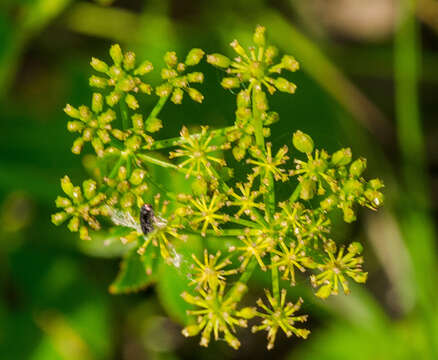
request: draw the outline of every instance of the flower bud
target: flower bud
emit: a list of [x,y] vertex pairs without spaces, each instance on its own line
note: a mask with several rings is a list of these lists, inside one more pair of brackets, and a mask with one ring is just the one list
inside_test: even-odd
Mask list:
[[337,249],[336,243],[331,239],[329,239],[324,242],[324,247],[325,251],[329,253],[334,254],[336,253]]
[[129,138],[128,138],[125,143],[127,148],[131,150],[132,151],[137,151],[140,147],[142,142],[140,137],[138,136],[133,136]]
[[268,46],[266,50],[264,55],[265,57],[265,61],[267,64],[271,64],[278,53],[278,49],[276,47],[272,46]]
[[233,349],[237,350],[240,346],[240,341],[230,332],[226,332],[225,335],[225,340]]
[[355,255],[357,254],[361,254],[363,250],[363,247],[361,243],[357,242],[354,242],[350,244],[348,248],[348,252],[351,253]]
[[364,192],[364,194],[366,198],[371,204],[373,208],[377,208],[383,205],[384,197],[382,193],[376,190],[368,189]]
[[279,121],[279,114],[276,112],[272,111],[268,113],[267,113],[264,119],[264,125],[269,126],[267,125],[271,125]]
[[132,108],[130,109],[135,110],[139,108],[139,105],[137,99],[131,94],[127,94],[125,98],[125,101],[129,108]]
[[266,95],[263,91],[260,90],[255,92],[254,103],[258,110],[262,112],[267,111],[268,109],[268,103]]
[[258,25],[255,30],[253,37],[253,40],[255,44],[262,47],[265,46],[265,27],[263,26]]
[[136,186],[140,185],[143,181],[146,175],[146,171],[142,169],[135,169],[132,173],[129,180],[131,184],[135,185]]
[[181,104],[183,99],[184,93],[182,89],[181,88],[177,88],[173,91],[172,95],[171,100],[174,104]]
[[331,295],[332,291],[332,285],[330,284],[326,284],[319,288],[315,295],[320,298],[322,299],[326,299],[327,298]]
[[69,132],[81,132],[84,128],[84,123],[80,121],[69,121],[67,124],[67,128]]
[[300,198],[304,200],[309,200],[313,198],[315,194],[316,190],[316,182],[310,179],[304,179],[301,183],[300,182],[301,186]]
[[367,277],[368,273],[366,272],[361,272],[357,273],[353,273],[350,275],[352,279],[358,283],[365,283],[367,281]]
[[59,196],[58,196],[55,201],[56,207],[60,208],[64,208],[70,206],[71,206],[71,200],[67,198]]
[[86,199],[89,200],[95,196],[96,192],[97,185],[95,181],[91,179],[84,181],[82,187],[83,185],[83,191]]
[[94,70],[98,71],[99,72],[106,73],[108,70],[108,65],[104,62],[96,58],[92,57],[92,59],[90,63]]
[[245,149],[238,146],[234,146],[232,150],[233,155],[237,161],[239,161],[243,159],[245,157],[246,151]]
[[355,221],[356,220],[356,216],[352,208],[348,207],[344,207],[343,210],[343,218],[346,223],[351,223]]
[[275,79],[275,85],[277,89],[283,92],[289,93],[292,94],[294,93],[296,89],[296,85],[290,82],[284,78],[280,77],[279,77]]
[[83,138],[77,138],[73,143],[71,150],[73,154],[79,155],[81,152],[83,148],[84,142]]
[[165,97],[170,95],[173,89],[171,85],[167,83],[160,85],[156,88],[156,95],[160,97]]
[[51,220],[53,224],[58,226],[58,225],[62,224],[68,217],[68,214],[64,212],[59,212],[51,215]]
[[109,71],[109,75],[111,78],[110,82],[116,80],[121,79],[124,73],[121,67],[113,65],[113,66],[110,67]]
[[226,77],[222,79],[221,84],[225,89],[229,89],[236,88],[240,87],[240,82],[238,78],[234,77]]
[[380,179],[376,178],[377,179],[373,179],[368,182],[369,185],[371,189],[378,190],[385,186],[384,185],[382,181]]
[[240,108],[245,108],[249,107],[251,103],[251,99],[249,91],[246,90],[242,90],[238,93],[237,98],[237,107]]
[[349,172],[350,172],[350,175],[357,177],[358,177],[363,173],[366,168],[367,163],[365,158],[360,158],[356,160],[351,164]]
[[120,201],[120,203],[121,207],[127,209],[132,207],[135,203],[135,197],[132,193],[128,192],[123,195]]
[[189,95],[192,99],[193,100],[199,103],[202,103],[204,96],[197,90],[193,88],[188,88],[187,91]]
[[129,92],[133,90],[134,89],[136,85],[134,80],[132,77],[128,76],[129,77],[126,77],[119,82],[118,87],[121,91],[125,92]]
[[239,317],[241,317],[245,319],[250,319],[257,315],[257,311],[255,307],[246,307],[242,309],[237,313]]
[[207,62],[215,66],[222,68],[227,68],[230,66],[231,62],[231,60],[227,57],[221,54],[216,54],[207,55]]
[[308,154],[312,152],[314,148],[314,144],[312,138],[308,135],[299,130],[293,134],[293,138],[292,141],[295,148],[299,151]]
[[332,163],[336,166],[343,166],[348,165],[351,161],[352,157],[352,153],[350,148],[344,148],[335,152],[332,156]]
[[193,324],[185,327],[182,331],[183,336],[188,337],[195,336],[203,329],[197,324]]
[[332,195],[330,195],[322,201],[320,203],[321,208],[324,210],[329,211],[333,209],[336,205],[337,204],[337,200],[336,196]]
[[107,95],[106,97],[106,101],[108,105],[112,107],[115,105],[120,101],[121,95],[119,92],[114,91]]
[[119,44],[115,44],[113,45],[112,45],[109,52],[112,59],[116,65],[120,65],[121,64],[123,60],[123,56],[121,48]]
[[290,71],[293,72],[297,71],[299,68],[299,64],[293,56],[288,55],[284,55],[281,60],[281,64],[285,69]]
[[156,118],[151,118],[153,119],[149,119],[146,125],[146,130],[151,133],[157,132],[158,131],[163,127],[162,122],[160,119]]
[[129,51],[124,54],[123,63],[124,69],[128,71],[134,69],[136,60],[136,56],[134,52]]
[[202,83],[204,80],[204,74],[200,72],[195,72],[187,74],[187,78],[188,82],[193,83]]
[[96,153],[99,157],[103,157],[104,153],[104,147],[103,143],[100,138],[93,138],[92,142],[91,143]]
[[67,104],[64,109],[64,112],[69,116],[76,119],[79,119],[80,117],[79,111],[75,108],[69,104]]
[[64,193],[70,197],[72,196],[73,186],[70,179],[66,174],[61,180],[61,187]]
[[152,92],[152,86],[148,84],[143,83],[142,82],[139,86],[140,91],[143,93],[150,95]]
[[174,78],[178,76],[177,72],[173,69],[163,68],[161,71],[161,78],[165,80]]
[[149,61],[144,61],[144,62],[140,64],[134,72],[134,75],[139,75],[141,76],[146,74],[152,71],[153,70],[153,66],[151,62]]
[[82,226],[79,231],[79,236],[81,240],[91,240],[91,237],[89,235],[88,228],[86,226]]
[[188,66],[193,66],[198,64],[202,59],[205,53],[202,49],[196,48],[194,48],[190,50],[186,58],[185,63]]
[[238,40],[234,39],[230,44],[230,45],[238,55],[239,55],[246,58],[247,56],[246,52],[245,51],[238,41]]
[[173,67],[177,64],[178,60],[178,59],[175,52],[173,51],[169,52],[166,52],[165,57],[164,55],[164,60],[167,66],[172,68]]
[[77,232],[79,230],[80,220],[79,218],[75,216],[69,222],[67,226],[70,231],[73,232]]

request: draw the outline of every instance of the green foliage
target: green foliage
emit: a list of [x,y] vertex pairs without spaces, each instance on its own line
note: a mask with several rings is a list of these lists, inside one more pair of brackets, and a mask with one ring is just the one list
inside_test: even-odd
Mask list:
[[[296,270],[306,274],[317,289],[316,296],[324,298],[338,293],[339,285],[348,294],[347,276],[358,283],[364,283],[368,274],[362,270],[361,244],[355,243],[338,247],[330,237],[331,226],[330,213],[340,209],[346,222],[355,221],[357,204],[375,210],[383,204],[382,183],[379,179],[365,180],[366,159],[352,159],[351,149],[342,149],[332,154],[316,148],[310,136],[298,130],[292,136],[292,143],[298,153],[290,152],[287,145],[265,142],[271,133],[271,125],[279,120],[279,114],[270,109],[269,97],[278,91],[293,94],[297,86],[280,75],[299,70],[299,63],[291,56],[285,55],[277,62],[278,49],[266,44],[264,27],[258,25],[253,36],[254,45],[246,51],[236,39],[230,43],[237,56],[233,59],[221,54],[206,55],[207,61],[225,73],[221,86],[236,93],[236,112],[232,126],[213,130],[203,125],[198,133],[184,125],[178,138],[158,139],[157,131],[174,125],[161,122],[157,116],[169,101],[180,105],[186,92],[196,103],[202,103],[204,96],[191,85],[203,83],[204,74],[187,69],[198,65],[204,59],[204,51],[196,48],[189,52],[184,62],[180,62],[175,52],[167,52],[164,57],[165,66],[161,71],[162,82],[152,86],[145,78],[155,67],[147,60],[136,66],[136,55],[131,52],[123,53],[119,45],[113,45],[110,50],[113,66],[93,57],[91,66],[106,77],[91,75],[90,85],[99,91],[92,95],[91,108],[67,106],[65,112],[74,119],[67,124],[68,130],[79,133],[71,151],[78,155],[89,141],[96,154],[93,179],[84,181],[82,191],[66,177],[60,182],[69,199],[58,197],[56,204],[62,211],[54,215],[52,220],[57,226],[71,217],[68,227],[72,231],[79,231],[82,239],[90,239],[88,229],[97,230],[104,224],[129,228],[129,232],[120,236],[122,243],[132,247],[123,260],[120,273],[109,289],[114,293],[136,291],[156,281],[159,296],[165,308],[180,321],[188,324],[182,332],[186,337],[201,334],[201,346],[208,346],[211,338],[224,340],[235,349],[241,345],[235,334],[238,327],[246,327],[249,319],[258,318],[260,322],[252,331],[268,330],[268,349],[272,348],[280,328],[287,336],[307,337],[310,331],[295,325],[306,321],[307,316],[299,314],[302,299],[294,304],[286,301],[286,288],[280,288],[279,273],[294,286],[299,281]],[[268,306],[260,300],[256,303],[263,311],[241,305],[253,272],[257,267],[271,274],[272,291],[266,291]],[[165,188],[153,171],[154,166],[182,174],[191,181],[191,192]],[[220,238],[234,238],[236,245],[229,246],[227,255],[208,253],[209,238],[213,235]],[[145,232],[139,223],[140,208],[152,201],[152,229]],[[281,198],[275,191],[279,182],[294,184],[294,177],[299,183],[289,195]],[[156,104],[148,113],[141,105],[141,96],[158,96]],[[245,182],[234,181],[236,171],[244,172]],[[295,164],[292,169],[289,152]]]

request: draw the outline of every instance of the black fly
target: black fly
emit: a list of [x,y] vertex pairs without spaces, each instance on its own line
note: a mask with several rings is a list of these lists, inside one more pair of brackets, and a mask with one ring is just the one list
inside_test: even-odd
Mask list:
[[141,207],[140,214],[140,221],[141,229],[144,235],[148,234],[154,230],[155,217],[153,209],[151,205],[149,204],[145,204]]

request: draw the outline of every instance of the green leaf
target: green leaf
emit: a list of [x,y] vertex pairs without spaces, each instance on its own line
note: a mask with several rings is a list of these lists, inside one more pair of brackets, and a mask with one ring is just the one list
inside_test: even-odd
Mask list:
[[108,258],[121,257],[124,255],[137,245],[136,243],[123,244],[120,238],[129,234],[133,230],[120,226],[111,228],[109,231],[90,232],[91,240],[78,242],[78,246],[81,251],[87,255],[97,257]]
[[175,247],[175,254],[174,261],[170,263],[161,262],[159,269],[159,277],[160,281],[157,284],[157,290],[159,299],[166,312],[176,321],[185,325],[189,323],[189,318],[186,311],[193,308],[181,298],[181,294],[185,291],[192,294],[193,286],[190,286],[190,268],[193,263],[192,253],[199,257],[202,251],[203,247],[200,237],[196,236],[190,236],[186,242],[179,241],[174,243]]
[[144,255],[140,256],[137,252],[136,248],[127,253],[121,264],[120,270],[114,282],[110,285],[109,290],[113,294],[121,294],[133,292],[136,292],[145,288],[156,281],[156,269],[158,262],[157,251],[155,247],[151,246],[147,250]]

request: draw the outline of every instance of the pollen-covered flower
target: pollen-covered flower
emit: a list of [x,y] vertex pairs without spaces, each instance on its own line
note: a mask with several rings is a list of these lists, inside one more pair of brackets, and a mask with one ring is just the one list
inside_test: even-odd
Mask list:
[[[285,169],[281,168],[281,165],[285,164],[289,158],[287,155],[288,149],[286,145],[279,149],[275,156],[272,155],[272,147],[271,143],[266,143],[266,153],[257,147],[251,147],[250,151],[252,158],[247,159],[247,163],[252,164],[253,166],[253,170],[255,175],[262,176],[265,180],[267,174],[271,174],[275,180],[285,182],[289,177]],[[265,183],[266,187],[269,185]]]
[[182,332],[185,337],[195,336],[201,332],[201,338],[200,345],[207,347],[210,341],[212,333],[216,341],[223,333],[223,338],[229,345],[235,349],[239,348],[240,344],[239,340],[235,337],[236,327],[247,327],[247,320],[255,315],[254,308],[244,308],[240,310],[236,309],[238,303],[247,290],[246,284],[241,283],[236,283],[229,292],[225,294],[225,287],[222,285],[217,288],[206,291],[201,288],[198,289],[199,296],[194,296],[186,292],[181,295],[185,301],[201,309],[187,311],[188,314],[197,316],[197,324],[190,325],[184,328]]
[[250,261],[254,258],[258,263],[260,267],[265,272],[267,268],[263,261],[263,257],[265,256],[267,252],[271,251],[275,245],[275,242],[272,236],[261,233],[255,234],[247,233],[247,234],[239,236],[238,237],[241,242],[241,244],[229,248],[230,251],[236,251],[240,253],[239,257],[239,261],[241,261],[241,269],[245,269]]
[[114,63],[112,66],[107,65],[104,61],[94,58],[91,61],[91,66],[97,71],[106,75],[108,78],[91,75],[89,82],[90,86],[103,89],[110,87],[111,91],[106,97],[106,101],[111,107],[117,104],[123,98],[128,107],[134,110],[139,108],[138,102],[134,94],[139,92],[147,94],[151,94],[152,89],[150,85],[142,81],[141,76],[145,75],[154,69],[150,61],[145,61],[136,67],[136,55],[132,52],[123,53],[119,45],[115,44],[110,49],[110,55]]
[[110,109],[102,113],[103,105],[103,99],[102,95],[98,93],[94,93],[92,99],[92,104],[91,109],[85,105],[75,108],[68,103],[64,109],[65,113],[75,120],[68,122],[67,129],[71,132],[76,132],[81,135],[73,142],[72,151],[75,154],[80,154],[85,142],[90,142],[98,156],[103,156],[104,152],[104,145],[110,143],[113,130],[111,124],[116,118],[116,115],[114,111]]
[[262,330],[266,330],[267,332],[268,343],[267,347],[270,351],[274,346],[274,344],[279,328],[289,337],[293,335],[306,339],[310,332],[309,330],[296,327],[296,323],[302,323],[307,321],[307,315],[294,315],[300,308],[303,302],[304,301],[300,298],[296,304],[290,302],[286,303],[286,290],[282,288],[281,295],[279,300],[272,296],[268,290],[264,290],[270,306],[265,305],[261,299],[257,299],[257,304],[264,312],[257,312],[257,315],[263,319],[261,325],[256,325],[252,327],[252,332],[256,332]]
[[214,177],[214,173],[212,170],[212,165],[226,166],[226,163],[224,159],[217,156],[217,151],[228,149],[230,145],[227,143],[220,145],[212,145],[211,143],[214,138],[212,133],[208,131],[208,127],[203,126],[199,135],[195,136],[190,134],[187,128],[183,127],[180,134],[184,141],[180,146],[180,148],[170,153],[169,158],[183,158],[182,162],[177,165],[181,168],[188,168],[186,175],[187,178],[192,174],[196,176],[201,176],[206,172],[210,177]]
[[346,277],[350,277],[355,281],[359,283],[365,283],[367,278],[367,272],[362,271],[362,266],[363,260],[362,256],[358,256],[362,251],[362,244],[355,242],[349,245],[346,255],[345,253],[345,248],[341,247],[336,256],[336,245],[332,240],[328,240],[324,247],[327,256],[323,263],[317,266],[321,272],[317,275],[311,275],[311,282],[314,287],[319,287],[319,288],[315,295],[324,299],[331,295],[337,295],[339,291],[339,286],[342,286],[344,293],[347,294],[350,292]]
[[201,227],[200,231],[202,236],[206,236],[206,231],[210,226],[216,233],[220,233],[219,224],[229,221],[229,216],[220,212],[221,208],[225,205],[224,196],[217,191],[211,196],[205,195],[201,195],[198,197],[189,197],[189,204],[187,210],[190,220],[190,224],[195,228]]
[[171,101],[176,104],[181,104],[185,91],[195,102],[202,103],[204,96],[196,89],[190,86],[191,84],[198,83],[202,83],[204,79],[203,73],[199,72],[194,72],[186,73],[186,68],[196,65],[201,61],[204,55],[204,51],[195,47],[188,54],[184,63],[178,61],[178,58],[175,52],[167,52],[164,57],[167,67],[161,70],[161,78],[166,81],[156,88],[156,94],[161,97],[166,97],[171,96]]
[[290,279],[291,285],[295,285],[296,281],[295,276],[295,268],[303,272],[308,268],[312,268],[316,265],[311,258],[306,255],[305,247],[303,241],[291,241],[287,246],[284,240],[279,240],[279,249],[273,249],[271,252],[274,254],[272,266],[278,267],[278,268],[283,274],[283,279]]
[[231,188],[228,192],[229,200],[226,202],[227,206],[239,207],[239,210],[235,213],[235,217],[239,218],[243,214],[250,216],[252,220],[257,220],[253,212],[257,209],[263,211],[265,208],[265,204],[257,200],[261,195],[261,192],[256,190],[252,190],[254,176],[249,176],[247,183],[236,183],[236,190]]
[[254,33],[253,40],[255,46],[250,47],[248,52],[241,46],[237,40],[233,40],[230,45],[238,55],[233,61],[226,57],[220,54],[212,54],[207,56],[207,61],[211,64],[220,68],[225,68],[228,75],[222,81],[222,86],[227,89],[237,88],[246,83],[249,83],[248,89],[250,90],[256,84],[264,85],[271,95],[277,90],[289,93],[295,93],[296,85],[281,77],[275,76],[281,74],[282,70],[286,70],[294,72],[300,68],[298,63],[291,55],[284,55],[279,63],[274,64],[278,51],[274,46],[266,46],[265,41],[265,27],[261,26],[257,26]]
[[61,211],[52,215],[52,221],[55,225],[59,225],[69,219],[68,227],[70,231],[75,232],[79,231],[81,240],[90,240],[87,225],[94,230],[100,230],[100,224],[95,216],[103,214],[102,206],[106,196],[103,193],[97,192],[97,185],[95,181],[91,180],[84,181],[81,188],[72,184],[68,176],[64,176],[61,180],[61,187],[68,198],[59,196],[56,200],[56,207],[64,209]]
[[220,261],[221,253],[219,250],[216,255],[210,254],[205,248],[204,252],[203,263],[193,254],[192,254],[195,264],[193,271],[193,278],[191,282],[192,285],[196,284],[198,287],[202,287],[205,291],[208,288],[215,288],[219,285],[225,285],[225,277],[237,273],[237,269],[223,269],[232,263],[228,258],[221,260]]

